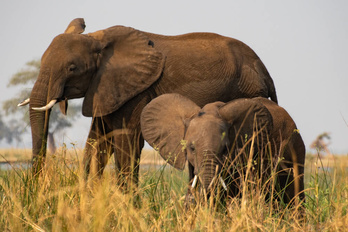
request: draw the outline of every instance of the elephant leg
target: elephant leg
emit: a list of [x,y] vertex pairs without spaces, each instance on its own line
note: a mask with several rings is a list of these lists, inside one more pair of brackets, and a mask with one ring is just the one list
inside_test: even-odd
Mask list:
[[141,151],[144,145],[144,140],[141,134],[140,127],[136,129],[122,129],[120,133],[115,132],[114,141],[115,150],[114,154],[116,169],[118,177],[119,185],[126,188],[127,191],[138,186],[139,164]]
[[139,165],[141,152],[144,145],[144,139],[141,132],[140,121],[140,116],[143,109],[146,105],[153,98],[152,91],[149,90],[139,94],[129,101],[118,110],[110,115],[111,122],[113,126],[114,150],[114,156],[117,175],[120,186],[124,186],[127,191],[138,186]]
[[105,167],[108,161],[109,157],[113,153],[112,146],[112,141],[113,139],[108,126],[102,118],[94,118],[92,122],[91,129],[89,133],[88,139],[85,146],[84,157],[83,161],[85,174],[86,179],[90,173],[94,176],[96,173],[100,178],[103,173]]
[[[302,143],[297,147],[293,145],[295,143],[289,143],[287,147],[285,148],[284,153],[284,160],[280,163],[281,171],[279,172],[278,181],[280,190],[284,190],[284,195],[283,199],[286,204],[291,202],[297,204],[301,201],[305,201],[304,186],[304,165],[305,149],[302,140],[301,141]],[[292,137],[292,140],[296,139],[296,135]]]

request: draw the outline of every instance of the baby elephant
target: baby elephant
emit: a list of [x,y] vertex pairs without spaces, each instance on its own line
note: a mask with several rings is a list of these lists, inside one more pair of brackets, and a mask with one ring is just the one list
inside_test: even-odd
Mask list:
[[[190,100],[178,94],[165,94],[151,101],[144,109],[141,116],[141,124],[143,136],[148,143],[155,148],[168,163],[178,169],[183,170],[187,159],[189,164],[190,178],[193,189],[198,181],[202,189],[209,193],[213,186],[221,185],[229,196],[234,197],[241,195],[242,183],[246,183],[244,178],[257,178],[263,183],[269,183],[266,197],[272,192],[287,203],[294,199],[304,200],[304,178],[305,146],[294,122],[286,111],[275,103],[265,98],[237,99],[227,103],[219,102],[210,103],[201,108]],[[271,191],[271,186],[275,186],[277,191]],[[271,175],[275,181],[270,181]]]

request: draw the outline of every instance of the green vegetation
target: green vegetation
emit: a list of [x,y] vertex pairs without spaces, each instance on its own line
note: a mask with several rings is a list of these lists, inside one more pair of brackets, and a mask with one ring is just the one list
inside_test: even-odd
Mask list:
[[295,208],[287,208],[273,202],[264,202],[264,196],[249,192],[243,203],[241,199],[232,199],[224,206],[216,208],[200,204],[187,210],[184,206],[184,198],[187,186],[187,172],[181,172],[165,165],[158,165],[162,158],[154,156],[153,152],[145,154],[140,167],[140,183],[137,189],[128,193],[124,193],[117,184],[116,175],[112,164],[108,165],[102,179],[96,179],[85,182],[83,176],[81,152],[76,150],[61,150],[48,158],[46,168],[42,175],[37,179],[31,179],[30,170],[23,168],[14,168],[10,170],[0,170],[0,231],[344,231],[348,226],[348,156],[335,156],[331,159],[321,160],[315,155],[308,155],[306,162],[306,202],[303,209]]

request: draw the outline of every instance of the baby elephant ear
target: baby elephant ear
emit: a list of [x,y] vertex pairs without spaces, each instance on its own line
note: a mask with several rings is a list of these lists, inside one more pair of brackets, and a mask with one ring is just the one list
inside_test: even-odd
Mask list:
[[219,109],[219,113],[223,119],[230,123],[231,127],[229,133],[233,140],[237,137],[241,141],[245,140],[246,134],[250,139],[255,130],[260,131],[259,135],[262,141],[266,142],[270,132],[273,126],[273,120],[272,116],[268,110],[263,104],[260,98],[254,98],[252,99],[237,99],[232,101],[228,103],[224,106]]
[[143,137],[151,146],[155,148],[166,161],[177,169],[183,170],[186,162],[185,143],[183,140],[185,133],[185,121],[189,120],[194,115],[198,113],[201,108],[187,98],[177,94],[166,94],[158,97],[151,101],[143,110],[141,116],[141,125]]

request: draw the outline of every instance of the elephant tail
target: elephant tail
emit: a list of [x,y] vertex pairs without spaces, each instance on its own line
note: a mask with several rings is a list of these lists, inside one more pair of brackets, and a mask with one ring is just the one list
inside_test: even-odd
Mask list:
[[268,91],[267,96],[268,97],[273,101],[278,104],[277,94],[276,93],[276,89],[273,80],[268,71],[260,59],[258,59],[254,65],[254,66],[258,73],[262,75],[266,85]]
[[266,79],[269,79],[265,82],[267,82],[268,94],[268,98],[269,96],[271,100],[278,104],[278,101],[276,91],[274,84],[274,83],[271,77],[270,76]]

